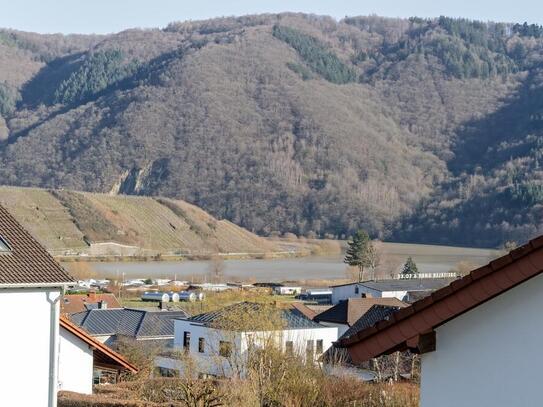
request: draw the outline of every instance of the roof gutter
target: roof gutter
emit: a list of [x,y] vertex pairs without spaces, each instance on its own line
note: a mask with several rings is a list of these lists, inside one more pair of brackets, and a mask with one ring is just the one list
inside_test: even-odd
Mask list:
[[49,292],[47,294],[47,300],[50,304],[50,334],[49,347],[50,345],[49,354],[49,394],[48,407],[57,407],[58,374],[58,365],[59,361],[58,359],[59,337],[59,319],[58,304],[64,293],[64,287],[61,291],[56,297],[52,298],[53,293]]
[[63,289],[76,286],[76,282],[56,282],[54,283],[20,283],[0,284],[0,289],[19,288],[59,288]]

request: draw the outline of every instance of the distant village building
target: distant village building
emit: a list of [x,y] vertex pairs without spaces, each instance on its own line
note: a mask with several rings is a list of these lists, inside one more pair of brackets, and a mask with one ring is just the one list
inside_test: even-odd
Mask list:
[[[258,304],[243,302],[215,311],[201,314],[185,319],[175,319],[175,332],[174,349],[187,351],[195,363],[198,375],[223,376],[230,376],[235,373],[231,362],[234,358],[237,366],[242,365],[242,370],[250,346],[259,346],[263,338],[273,337],[276,344],[286,351],[298,352],[316,361],[332,344],[337,338],[337,328],[322,326],[312,321],[296,310],[288,309],[280,311],[285,327],[263,332],[254,329],[234,330],[217,328],[215,324],[230,313],[244,313],[246,310],[249,315],[261,306]],[[185,368],[179,359],[167,357],[159,357],[156,364],[166,376],[176,374]]]
[[351,298],[362,298],[369,297],[373,298],[386,297],[394,297],[400,300],[405,301],[409,298],[408,294],[412,295],[415,293],[428,294],[451,283],[455,279],[445,278],[439,278],[427,279],[395,279],[368,281],[351,283],[332,286],[332,303],[336,305],[339,301]]
[[297,295],[301,293],[302,291],[302,287],[300,286],[284,286],[283,285],[279,286],[273,287],[273,292],[278,295]]
[[332,296],[332,289],[306,289],[300,294],[296,296],[296,298],[304,301],[308,301],[315,302],[321,304],[330,304]]
[[215,284],[214,283],[210,283],[194,284],[194,283],[189,286],[189,290],[193,290],[196,289],[206,291],[219,292],[233,289],[236,287],[232,287],[226,284],[219,283]]
[[58,383],[59,318],[62,293],[65,288],[75,285],[75,281],[22,226],[0,205],[0,324],[2,331],[0,338],[0,349],[2,349],[2,369],[0,369],[0,406],[15,406],[52,407],[56,406]]
[[393,313],[385,320],[338,341],[337,346],[346,349],[354,363],[362,363],[391,352],[407,350],[421,355],[421,407],[493,406],[498,407],[541,405],[540,372],[543,295],[543,240],[542,236],[456,281],[408,307]]
[[117,383],[122,372],[136,373],[138,369],[119,354],[97,340],[71,322],[65,317],[60,317],[59,369],[58,380],[59,390],[75,392],[85,394],[92,394],[93,385]]

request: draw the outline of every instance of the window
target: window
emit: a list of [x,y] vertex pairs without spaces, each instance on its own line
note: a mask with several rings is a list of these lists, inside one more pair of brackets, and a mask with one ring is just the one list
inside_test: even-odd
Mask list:
[[309,360],[313,360],[314,356],[314,341],[312,340],[307,340],[306,351],[306,359]]
[[9,245],[4,238],[0,236],[0,253],[3,252],[10,252],[11,250],[10,246]]
[[224,341],[220,341],[219,348],[219,352],[220,356],[225,357],[227,358],[231,356],[232,350],[232,345],[230,342]]
[[295,353],[294,352],[293,343],[293,341],[286,341],[285,345],[285,349],[286,353],[291,354]]
[[359,287],[357,286],[355,286],[355,291],[354,289],[355,294],[359,294]]
[[316,353],[318,354],[322,354],[323,352],[323,341],[324,340],[320,339],[316,341]]
[[183,348],[188,351],[189,349],[190,351],[190,339],[191,333],[187,331],[184,331],[183,338]]
[[93,369],[93,384],[97,385],[100,384],[116,384],[117,380],[117,371],[112,369],[100,368],[102,367],[97,367]]
[[177,370],[168,368],[160,367],[157,368],[159,376],[164,377],[177,377],[179,376],[179,372]]
[[201,337],[200,337],[198,341],[198,352],[200,353],[204,353],[205,351],[205,339]]

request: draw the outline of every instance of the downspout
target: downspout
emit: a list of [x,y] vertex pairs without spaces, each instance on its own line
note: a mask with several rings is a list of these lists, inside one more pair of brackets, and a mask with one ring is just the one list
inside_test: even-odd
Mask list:
[[55,298],[51,298],[52,291],[47,292],[47,301],[51,304],[50,315],[50,335],[49,366],[49,394],[48,407],[57,407],[58,375],[58,362],[59,334],[59,318],[57,310],[57,304],[64,294],[65,287],[62,285],[59,295]]

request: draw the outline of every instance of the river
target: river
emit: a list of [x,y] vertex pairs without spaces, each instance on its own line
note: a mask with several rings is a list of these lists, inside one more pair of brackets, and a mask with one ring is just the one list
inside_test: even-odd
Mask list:
[[[346,278],[346,266],[343,262],[343,256],[339,254],[331,256],[314,256],[295,258],[264,260],[227,260],[222,263],[223,275],[229,280],[247,281],[252,280],[259,282],[268,281],[276,282],[288,280],[329,280]],[[493,250],[420,245],[398,244],[386,244],[385,257],[398,259],[393,266],[396,270],[406,256],[412,256],[421,272],[448,272],[461,262],[468,262],[472,266],[485,264],[497,256],[497,252]],[[108,263],[91,263],[97,278],[104,278],[121,277],[124,273],[124,278],[166,278],[182,280],[189,280],[200,279],[210,274],[213,264],[209,261],[182,261],[178,262],[130,262]]]

